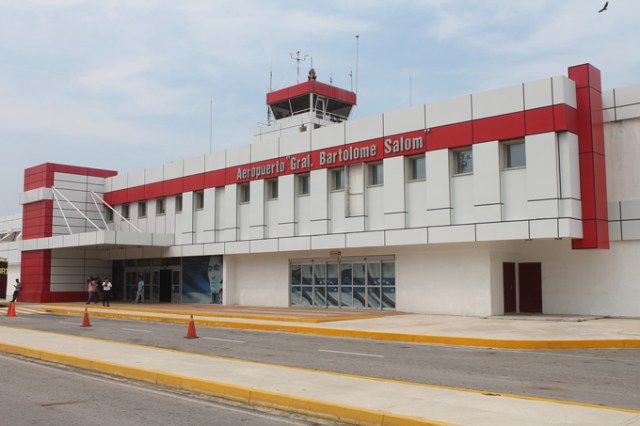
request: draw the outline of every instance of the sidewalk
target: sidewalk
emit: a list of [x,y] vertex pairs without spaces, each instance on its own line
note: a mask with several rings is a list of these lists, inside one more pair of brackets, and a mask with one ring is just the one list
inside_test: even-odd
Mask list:
[[115,303],[109,308],[104,308],[100,305],[87,305],[80,303],[30,305],[51,313],[81,315],[87,307],[92,316],[169,322],[186,324],[192,314],[196,325],[324,335],[342,337],[414,342],[421,343],[522,349],[640,348],[640,318],[613,318],[581,316],[526,315],[491,317],[473,317],[409,314],[394,312],[320,310],[305,309],[245,307],[210,305],[139,304]]
[[614,409],[588,405],[506,395],[493,394],[316,371],[188,353],[81,337],[0,326],[0,351],[13,353],[90,370],[262,405],[360,424],[401,425],[435,424],[494,425],[504,424],[535,425],[604,425],[640,423],[640,411]]
[[[104,373],[261,405],[359,424],[396,425],[431,424],[498,425],[502,424],[537,425],[587,425],[640,424],[640,411],[618,409],[584,404],[411,383],[333,373],[175,351],[124,343],[9,327],[0,326],[0,352],[7,352]],[[137,305],[118,303],[109,308],[94,305],[68,304],[17,305],[18,316],[41,311],[83,316],[86,307],[91,316],[187,323],[191,314],[197,324],[342,336],[446,344],[464,344],[499,347],[537,348],[542,347],[640,347],[640,319],[622,319],[563,316],[525,316],[482,318],[406,314],[390,312],[337,311],[192,305]]]

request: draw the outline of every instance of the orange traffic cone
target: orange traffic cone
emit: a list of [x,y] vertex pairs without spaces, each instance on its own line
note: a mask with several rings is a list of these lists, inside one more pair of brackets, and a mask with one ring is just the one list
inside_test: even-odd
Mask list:
[[190,322],[189,320],[187,335],[184,337],[188,339],[198,338],[198,336],[196,334],[195,326],[193,318],[193,315],[190,316]]
[[87,308],[85,308],[85,310],[83,320],[81,327],[89,327],[91,326],[90,322]]
[[15,302],[10,302],[9,308],[8,308],[7,312],[7,316],[11,317],[15,317],[16,315],[15,306]]

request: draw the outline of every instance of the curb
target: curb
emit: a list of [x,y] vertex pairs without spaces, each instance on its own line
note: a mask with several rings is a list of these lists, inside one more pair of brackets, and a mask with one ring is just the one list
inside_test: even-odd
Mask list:
[[[190,314],[200,317],[194,320],[196,325],[215,327],[315,335],[348,338],[430,344],[507,349],[536,350],[555,349],[561,350],[574,349],[640,349],[640,339],[595,339],[573,340],[518,340],[426,335],[342,329],[279,324],[267,324],[223,321],[204,318],[199,313],[181,312],[167,315],[180,315],[186,318],[177,318],[117,312],[94,312],[90,315],[98,317],[184,324],[188,323]],[[71,309],[45,307],[45,311],[53,313],[73,315],[82,315],[83,312]]]
[[102,361],[50,351],[34,349],[29,347],[0,342],[0,351],[12,354],[115,376],[178,389],[185,390],[259,406],[273,408],[306,415],[361,425],[378,425],[389,426],[402,425],[411,426],[416,425],[447,426],[453,424],[432,420],[419,418],[331,403],[246,387],[205,380],[169,373],[160,373],[145,369],[126,366],[111,362]]

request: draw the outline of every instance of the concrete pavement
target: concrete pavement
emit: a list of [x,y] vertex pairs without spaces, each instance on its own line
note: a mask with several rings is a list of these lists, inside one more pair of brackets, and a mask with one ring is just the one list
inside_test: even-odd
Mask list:
[[401,341],[421,343],[520,349],[573,349],[596,348],[640,348],[640,318],[617,318],[586,316],[522,315],[491,317],[474,317],[410,314],[395,312],[326,310],[308,309],[247,307],[210,305],[137,304],[117,303],[108,308],[80,303],[31,305],[52,313],[82,315],[86,306],[92,315],[112,318],[170,322],[186,324],[192,314],[196,325],[324,335],[341,337]]
[[[325,372],[174,351],[130,344],[16,328],[8,320],[11,327],[0,327],[0,351],[8,352],[91,370],[263,405],[360,424],[450,424],[483,425],[515,424],[528,425],[592,425],[640,424],[640,411],[618,409],[584,404],[386,380]],[[141,305],[117,304],[108,309],[94,304],[87,308],[91,316],[188,323],[191,314],[197,324],[297,332],[445,344],[467,344],[484,346],[532,348],[543,347],[640,347],[640,319],[536,316],[477,318],[352,311],[327,311],[239,307],[213,307],[205,305]],[[32,309],[83,316],[86,304],[48,304],[28,306]],[[24,306],[18,303],[18,316]]]

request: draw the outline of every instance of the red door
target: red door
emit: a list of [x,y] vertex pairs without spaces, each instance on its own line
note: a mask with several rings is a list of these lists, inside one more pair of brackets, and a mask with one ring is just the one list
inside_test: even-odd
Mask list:
[[542,313],[541,275],[541,263],[520,263],[518,266],[520,312],[537,313]]
[[517,311],[516,302],[516,272],[515,263],[511,262],[504,262],[503,265],[503,281],[504,303],[504,313],[513,313]]

